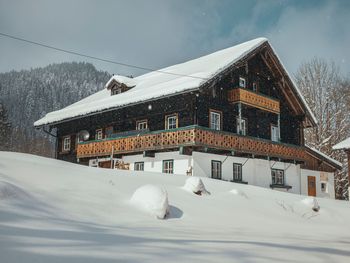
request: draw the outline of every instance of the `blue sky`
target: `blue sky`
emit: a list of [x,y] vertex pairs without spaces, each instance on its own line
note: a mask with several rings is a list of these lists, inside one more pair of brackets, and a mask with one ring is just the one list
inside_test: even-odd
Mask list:
[[[74,1],[62,0],[58,1],[42,0],[0,0],[0,32],[14,35],[66,49],[112,60],[154,68],[159,68],[181,62],[261,36],[267,37],[289,71],[294,74],[301,62],[306,61],[315,56],[334,61],[345,75],[350,73],[350,1],[344,0],[337,1],[315,0],[301,1],[273,0],[247,1],[223,0],[219,1],[203,0],[179,0],[167,1],[158,0],[100,1],[78,0]],[[30,68],[65,61],[90,61],[99,69],[118,74],[135,75],[146,73],[142,71],[94,61],[14,41],[0,36],[0,72]]]

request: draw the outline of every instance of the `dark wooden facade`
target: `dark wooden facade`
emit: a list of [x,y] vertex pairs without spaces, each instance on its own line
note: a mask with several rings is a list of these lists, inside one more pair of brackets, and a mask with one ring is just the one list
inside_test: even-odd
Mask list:
[[[307,123],[305,113],[300,110],[300,103],[296,106],[295,97],[290,96],[290,89],[283,88],[284,85],[290,85],[274,60],[274,56],[265,52],[270,48],[265,46],[238,64],[227,69],[219,76],[205,84],[197,90],[168,97],[164,97],[130,106],[111,110],[63,122],[53,125],[57,130],[58,141],[57,154],[59,159],[76,162],[78,158],[85,158],[111,155],[110,148],[112,144],[116,147],[116,154],[126,154],[179,148],[183,146],[190,146],[193,150],[205,151],[208,147],[219,151],[248,153],[254,156],[274,157],[303,162],[305,167],[329,170],[334,168],[316,166],[304,148],[303,130]],[[156,147],[158,137],[148,135],[148,141],[138,142],[144,145],[154,145],[149,147],[135,147],[140,134],[130,132],[136,130],[137,120],[148,120],[148,134],[154,131],[165,136],[165,116],[176,113],[178,117],[178,128],[193,132],[193,137],[187,134],[183,139],[179,134],[170,136],[167,142],[161,142],[170,147]],[[206,130],[210,125],[210,110],[222,113],[221,132]],[[246,120],[247,126],[246,138],[237,135],[237,118],[239,114],[239,106],[241,110],[241,117]],[[89,130],[91,142],[77,143],[76,136],[80,130]],[[280,142],[271,142],[271,125],[279,125],[280,129]],[[63,136],[71,136],[71,150],[63,151]],[[103,129],[104,135],[104,140],[95,141],[95,134],[97,129]],[[127,151],[115,144],[130,143],[134,142],[134,146]],[[221,144],[217,145],[210,143],[210,136],[219,136]],[[239,91],[239,80],[242,76],[246,82],[246,86]],[[198,132],[204,132],[208,135],[199,143]],[[112,135],[106,135],[106,129],[112,130],[115,140],[111,140]],[[117,139],[117,136],[130,139],[126,140]],[[79,153],[77,157],[77,148]]]

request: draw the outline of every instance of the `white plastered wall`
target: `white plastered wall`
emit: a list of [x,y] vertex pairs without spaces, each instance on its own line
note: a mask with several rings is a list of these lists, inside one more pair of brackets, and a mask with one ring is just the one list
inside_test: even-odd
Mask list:
[[[301,169],[299,164],[288,163],[272,161],[261,159],[245,158],[232,156],[228,156],[198,152],[193,152],[192,156],[182,155],[177,151],[171,152],[155,153],[155,157],[145,157],[141,154],[137,155],[124,156],[123,161],[130,164],[130,169],[134,171],[134,162],[144,162],[144,170],[152,172],[162,172],[163,160],[174,159],[174,174],[179,174],[186,175],[186,172],[192,167],[193,176],[211,177],[211,160],[222,161],[222,179],[228,181],[233,180],[233,163],[239,163],[243,165],[242,170],[242,179],[249,184],[269,188],[272,181],[271,174],[271,168],[285,170],[285,184],[293,187],[287,192],[307,195],[307,176],[311,175],[316,177],[316,182],[317,186],[316,191],[318,197],[323,197],[334,198],[334,177],[333,173],[327,173],[328,179],[327,192],[321,192],[321,185],[321,172],[317,171]],[[277,189],[275,190],[286,191],[285,189]]]
[[163,160],[174,160],[174,174],[179,174],[186,175],[187,170],[193,165],[193,160],[192,156],[185,155],[181,155],[177,152],[167,152],[155,153],[155,157],[145,157],[141,154],[137,155],[123,156],[123,161],[130,164],[130,169],[134,171],[134,162],[144,162],[144,171],[155,172],[162,172],[163,166]]
[[[308,176],[314,176],[316,179],[316,196],[319,197],[335,198],[334,179],[334,173],[330,173],[311,170],[303,169],[301,169],[301,194],[306,195],[308,195]],[[323,182],[327,183],[327,188],[325,192],[324,193],[321,189],[321,182]],[[323,175],[323,180],[321,180],[321,175]],[[327,180],[324,179],[326,176]]]
[[194,175],[197,176],[211,177],[211,160],[222,161],[222,179],[229,181],[233,179],[233,163],[239,163],[243,165],[242,170],[242,180],[249,184],[269,188],[272,182],[271,173],[271,168],[285,170],[285,183],[293,187],[288,192],[300,194],[300,166],[295,164],[271,161],[262,159],[244,158],[241,157],[227,156],[197,152],[193,152],[193,167]]

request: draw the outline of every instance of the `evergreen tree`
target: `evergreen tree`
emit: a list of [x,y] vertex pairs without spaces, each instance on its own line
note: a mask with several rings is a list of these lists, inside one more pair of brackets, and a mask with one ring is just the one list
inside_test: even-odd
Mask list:
[[0,101],[0,150],[9,150],[10,148],[10,141],[11,129],[11,125],[9,121],[8,120],[7,112],[3,104]]
[[4,105],[7,109],[11,109],[8,113],[8,117],[11,121],[12,129],[12,135],[10,135],[11,145],[11,150],[21,152],[31,153],[53,157],[53,152],[55,139],[43,132],[34,128],[33,123],[47,113],[53,111],[61,109],[94,93],[103,89],[110,76],[107,72],[99,71],[90,63],[79,63],[74,62],[70,63],[53,64],[42,68],[35,68],[30,70],[14,71],[4,73],[0,73],[0,97]]

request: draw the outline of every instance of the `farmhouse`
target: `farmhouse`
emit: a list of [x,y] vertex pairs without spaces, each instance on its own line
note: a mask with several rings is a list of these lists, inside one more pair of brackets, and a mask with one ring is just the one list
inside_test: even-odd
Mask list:
[[56,155],[58,159],[99,167],[163,172],[164,173],[211,177],[217,179],[249,184],[301,194],[334,198],[334,172],[342,167],[340,163],[305,145],[304,138],[304,129],[317,125],[315,118],[297,87],[292,80],[267,39],[259,38],[186,62],[155,71],[133,78],[116,75],[109,80],[104,89],[63,109],[49,113],[41,119],[35,122],[35,126],[57,136]]
[[350,137],[346,139],[333,146],[333,150],[342,150],[346,153],[347,157],[348,167],[348,180],[349,184],[348,189],[350,194]]

